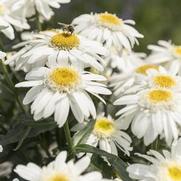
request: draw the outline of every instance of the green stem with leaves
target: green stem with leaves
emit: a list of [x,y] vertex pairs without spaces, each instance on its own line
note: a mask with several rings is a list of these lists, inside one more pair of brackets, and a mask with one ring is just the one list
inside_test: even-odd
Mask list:
[[[26,113],[26,112],[22,103],[19,97],[12,81],[10,77],[9,78],[9,74],[6,66],[3,62],[4,61],[0,60],[0,66],[2,70],[2,72],[4,75],[6,81],[9,86],[9,87],[12,91],[15,97],[16,101],[17,102],[19,106],[22,111],[22,112]],[[0,46],[3,51],[4,51],[4,47],[3,42],[0,38]]]
[[3,62],[1,59],[0,64],[1,68],[4,75],[6,81],[10,88],[14,94],[16,100],[19,106],[23,113],[24,112],[25,113],[26,112],[22,103],[17,93],[13,83],[9,76],[9,75],[6,65],[5,66]]
[[75,152],[73,142],[71,135],[68,121],[66,121],[64,125],[64,129],[66,140],[67,142],[70,155],[70,157],[74,158],[75,156]]

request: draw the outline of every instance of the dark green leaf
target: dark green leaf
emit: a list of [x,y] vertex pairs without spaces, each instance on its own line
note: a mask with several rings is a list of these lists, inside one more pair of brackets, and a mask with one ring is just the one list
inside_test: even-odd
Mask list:
[[102,173],[102,174],[104,178],[108,178],[111,179],[114,174],[113,169],[109,164],[108,166],[108,162],[103,159],[100,155],[93,154],[91,160],[91,165],[89,166],[93,167],[94,172],[96,170]]
[[114,169],[117,175],[124,181],[132,181],[129,177],[127,172],[126,169],[127,165],[123,160],[116,156],[99,149],[89,145],[81,144],[83,145],[79,145],[75,147],[76,152],[79,153],[81,152],[92,153],[102,156],[106,157],[107,159]]
[[[56,127],[56,124],[52,121],[43,120],[38,122],[32,121],[22,122],[17,125],[11,129],[10,129],[6,135],[1,135],[0,138],[0,144],[4,146],[13,143],[15,143],[22,139],[22,135],[26,135],[26,137],[30,138],[35,137],[40,134],[53,129]],[[26,133],[28,128],[31,128],[27,136]]]
[[74,138],[74,145],[77,145],[85,143],[92,130],[95,123],[95,121],[93,120],[89,122],[88,122],[86,126],[84,126],[84,128],[79,131],[75,134],[74,135],[73,140]]

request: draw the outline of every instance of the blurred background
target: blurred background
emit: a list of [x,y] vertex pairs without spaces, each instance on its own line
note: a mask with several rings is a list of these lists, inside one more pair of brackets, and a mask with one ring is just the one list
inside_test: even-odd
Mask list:
[[51,22],[48,23],[55,27],[57,21],[68,23],[70,23],[74,17],[81,15],[79,14],[94,12],[103,12],[107,11],[111,13],[116,13],[120,18],[124,19],[128,19],[130,18],[136,20],[136,28],[146,37],[140,41],[140,46],[135,47],[135,50],[140,51],[147,51],[146,46],[151,43],[156,43],[158,39],[171,40],[176,44],[181,44],[181,0],[72,0],[72,2],[62,6],[64,7],[56,12],[56,16],[53,17]]

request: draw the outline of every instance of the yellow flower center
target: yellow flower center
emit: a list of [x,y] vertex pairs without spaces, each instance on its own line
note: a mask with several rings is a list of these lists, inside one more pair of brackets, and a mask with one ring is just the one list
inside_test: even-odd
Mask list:
[[5,8],[3,4],[0,4],[0,15],[3,15],[5,10]]
[[181,46],[175,46],[174,49],[174,51],[177,56],[181,56]]
[[113,121],[106,118],[107,117],[101,117],[103,118],[98,118],[96,121],[95,125],[94,126],[94,130],[93,130],[96,135],[100,137],[107,137],[111,136],[111,135],[115,130],[115,125]]
[[147,70],[152,69],[158,70],[159,67],[156,65],[150,64],[146,64],[148,65],[139,66],[141,67],[136,68],[135,72],[136,70],[136,74],[137,73],[141,74],[146,75]]
[[66,50],[70,50],[74,48],[79,46],[80,42],[80,41],[77,35],[73,34],[61,33],[57,33],[59,34],[54,35],[51,39],[50,41],[52,46],[57,48],[60,49]]
[[43,181],[69,181],[68,177],[65,175],[58,173],[54,173],[53,175],[47,178],[43,179]]
[[175,166],[168,168],[168,172],[170,177],[172,180],[173,181],[181,181],[181,167]]
[[50,85],[57,89],[61,91],[69,91],[74,88],[79,84],[80,80],[80,76],[78,72],[73,68],[69,67],[60,67],[55,69],[50,73],[49,78],[51,84],[53,85]]
[[110,26],[121,25],[123,22],[124,21],[116,16],[116,15],[105,12],[106,13],[101,13],[98,15],[99,21],[101,24]]
[[158,103],[162,103],[167,102],[171,100],[173,96],[171,91],[162,89],[156,89],[149,91],[147,95],[149,101],[156,104]]
[[153,83],[157,86],[161,87],[162,88],[171,88],[175,86],[176,84],[176,82],[173,78],[173,77],[165,75],[157,75],[159,76],[155,76],[153,79]]

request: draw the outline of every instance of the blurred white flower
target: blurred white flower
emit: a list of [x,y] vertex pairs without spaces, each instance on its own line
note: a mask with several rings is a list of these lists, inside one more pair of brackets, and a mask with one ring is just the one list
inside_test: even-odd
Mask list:
[[117,105],[124,105],[125,107],[119,110],[116,115],[121,115],[119,119],[123,129],[127,129],[131,123],[131,129],[134,135],[136,135],[139,139],[143,137],[145,145],[151,144],[159,135],[163,137],[166,141],[168,146],[174,138],[175,141],[178,137],[179,131],[177,126],[181,126],[181,93],[179,92],[173,91],[169,89],[161,88],[152,88],[150,89],[146,89],[139,91],[135,94],[135,93],[124,95],[124,94],[117,99],[114,104]]
[[72,0],[16,0],[16,2],[13,7],[15,9],[21,9],[23,11],[24,15],[24,17],[31,17],[31,16],[36,14],[36,10],[42,18],[42,19],[47,20],[49,20],[54,14],[52,8],[56,8],[56,9],[60,8],[61,4],[68,3]]
[[4,58],[6,55],[7,54],[1,51],[0,52],[0,60]]
[[75,31],[88,38],[103,43],[106,48],[110,49],[114,49],[117,51],[122,50],[120,49],[124,48],[131,50],[135,43],[139,44],[137,38],[143,38],[143,35],[139,33],[136,29],[129,25],[133,25],[136,23],[132,20],[123,20],[118,17],[114,14],[111,14],[107,12],[104,13],[86,14],[84,14],[78,17],[73,20],[72,24],[75,25]]
[[106,118],[103,114],[97,116],[94,127],[91,133],[86,142],[86,144],[88,144],[97,147],[95,146],[99,146],[100,149],[110,153],[113,154],[118,155],[118,149],[123,151],[125,154],[130,155],[129,152],[132,151],[132,147],[130,147],[131,141],[132,143],[131,139],[128,134],[121,130],[122,129],[120,123],[119,125],[119,121],[113,120],[111,116],[109,114]]
[[4,146],[0,145],[0,152],[3,152],[3,147]]
[[144,64],[144,59],[146,56],[146,54],[142,53],[132,52],[134,51],[129,51],[125,49],[122,49],[122,50],[118,52],[118,54],[111,53],[111,55],[108,59],[108,60],[107,64],[113,68],[113,69],[117,69],[122,72],[128,72],[134,70],[135,68]]
[[169,41],[164,41],[160,40],[159,42],[158,40],[158,45],[149,45],[148,48],[149,49],[152,51],[150,55],[147,60],[148,62],[149,63],[160,64],[165,66],[171,70],[169,71],[173,71],[180,74],[178,75],[181,75],[181,46],[178,46],[173,44]]
[[141,81],[139,80],[145,80],[146,75],[147,77],[147,72],[150,70],[158,70],[159,68],[159,66],[152,64],[141,64],[143,65],[139,66],[132,70],[125,72],[113,75],[110,79],[110,86],[113,87],[113,93],[117,98],[117,96],[121,96],[123,94],[128,94],[129,92],[134,93],[135,93],[142,88],[142,86],[146,84],[144,81],[143,84],[139,84],[137,83]]
[[1,32],[5,34],[6,37],[10,39],[14,39],[15,38],[13,26],[14,26],[16,30],[18,30],[29,29],[30,27],[27,23],[26,19],[22,17],[22,13],[19,9],[15,10],[14,11],[13,6],[16,1],[17,0],[1,0],[0,3],[0,26],[4,27],[4,28],[0,30]]
[[[154,88],[152,87],[159,88],[164,88],[171,89],[177,91],[181,91],[181,77],[176,75],[176,72],[170,72],[170,71],[165,69],[164,67],[160,66],[159,67],[156,71],[156,69],[151,69],[147,71],[147,75],[143,77],[142,75],[140,78],[140,80],[137,81],[140,86],[142,85],[142,88],[147,87]],[[138,74],[138,79],[139,79],[139,75]],[[134,90],[134,85],[133,88]]]
[[17,178],[15,178],[11,181],[19,181],[19,179]]
[[98,181],[103,181],[102,174],[96,171],[85,173],[85,172],[88,167],[90,163],[90,158],[86,156],[74,163],[73,159],[67,162],[66,163],[67,156],[67,152],[63,151],[56,157],[55,161],[52,162],[46,166],[45,166],[41,168],[35,164],[33,163],[28,163],[26,166],[22,165],[17,165],[17,166],[14,170],[19,176],[27,180],[28,181],[61,181],[84,181],[82,180],[91,181],[93,180]]
[[10,175],[12,171],[13,165],[11,162],[7,161],[0,164],[0,177],[6,177]]
[[105,77],[87,72],[81,70],[79,66],[75,67],[70,66],[64,62],[62,65],[58,65],[52,64],[49,68],[43,67],[37,68],[28,73],[25,78],[27,81],[17,84],[16,87],[34,87],[29,90],[24,99],[23,103],[26,104],[33,102],[31,106],[31,111],[34,115],[34,119],[38,120],[42,118],[46,118],[55,113],[54,116],[55,120],[61,128],[66,121],[69,114],[70,107],[77,121],[82,122],[85,117],[88,118],[91,114],[95,119],[96,115],[96,112],[94,104],[91,98],[88,94],[89,93],[101,99],[102,99],[98,94],[108,95],[111,94],[111,91],[107,89],[105,85],[100,82],[107,81]]
[[78,64],[84,67],[93,67],[99,70],[103,70],[103,67],[100,62],[104,62],[100,55],[107,56],[108,52],[100,43],[86,39],[76,34],[68,34],[59,30],[48,30],[50,31],[39,32],[41,33],[32,35],[32,39],[21,43],[17,46],[19,47],[23,46],[23,48],[13,56],[11,58],[7,59],[6,64],[8,64],[13,61],[15,61],[16,67],[17,70],[23,68],[26,70],[29,70],[35,67],[40,67],[46,65],[53,65],[57,63],[68,62],[72,64]]
[[151,163],[150,165],[135,163],[137,164],[131,164],[127,169],[128,173],[129,171],[129,176],[133,179],[143,181],[180,181],[181,179],[181,139],[180,139],[175,143],[173,143],[171,150],[171,152],[164,150],[162,151],[163,155],[156,151],[152,150],[150,150],[146,155],[136,154],[139,156],[145,159]]
[[[165,67],[160,66],[156,68],[153,67],[149,69],[146,71],[146,75],[139,73],[132,73],[129,78],[129,75],[126,80],[126,76],[125,79],[124,84],[120,82],[121,83],[115,83],[119,81],[120,81],[120,76],[116,76],[112,79],[114,80],[112,84],[115,86],[114,89],[114,95],[119,96],[123,93],[126,94],[135,93],[141,90],[148,88],[164,88],[171,89],[177,91],[181,91],[181,80],[180,76],[175,75],[175,73],[169,71],[164,68]],[[130,80],[130,84],[126,84],[129,83]]]
[[116,178],[113,180],[118,181],[123,181],[123,180],[119,178]]

